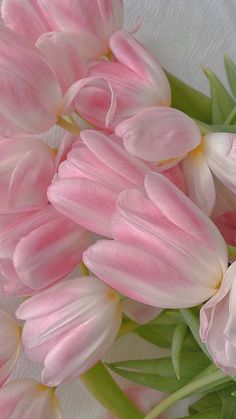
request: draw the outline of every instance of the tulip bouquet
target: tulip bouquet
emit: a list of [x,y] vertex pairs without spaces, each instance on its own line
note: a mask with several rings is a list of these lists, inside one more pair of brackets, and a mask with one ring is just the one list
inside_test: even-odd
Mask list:
[[[210,69],[204,70],[210,85],[210,97],[204,95],[165,71],[155,57],[134,38],[140,24],[130,33],[123,28],[123,0],[3,0],[1,6],[0,43],[0,254],[1,288],[2,298],[11,297],[18,307],[14,318],[0,310],[0,419],[58,419],[64,417],[55,391],[61,383],[80,379],[107,410],[106,418],[141,419],[170,418],[170,407],[190,395],[187,417],[202,419],[232,419],[236,417],[236,213],[236,76],[236,66],[229,57],[224,58],[230,92]],[[107,362],[107,356],[118,339],[125,339],[130,332],[155,346],[157,355],[155,359],[127,359],[117,362]],[[31,361],[42,364],[41,382],[28,377],[9,379],[21,349]],[[56,148],[50,148],[42,134],[59,125],[60,138]],[[118,375],[128,380],[124,389],[117,381]],[[166,348],[166,357],[159,357],[159,348]]]

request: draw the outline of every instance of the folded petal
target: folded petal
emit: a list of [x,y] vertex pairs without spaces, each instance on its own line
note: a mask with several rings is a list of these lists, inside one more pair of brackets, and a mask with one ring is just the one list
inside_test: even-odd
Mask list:
[[152,307],[144,304],[139,303],[136,301],[129,299],[125,299],[122,303],[122,310],[128,317],[137,322],[141,324],[143,324],[147,323],[152,320],[156,317],[161,313],[162,309],[156,307]]
[[[75,34],[60,32],[50,32],[52,33],[47,33],[41,36],[36,45],[42,52],[47,62],[54,71],[60,84],[63,93],[65,93],[72,84],[86,76],[86,70],[85,65],[81,51],[80,42],[80,38]],[[63,57],[63,60],[60,58]]]
[[41,133],[49,129],[56,121],[61,108],[61,103],[62,99],[60,87],[54,73],[46,63],[40,51],[25,40],[17,33],[7,28],[2,24],[0,27],[0,54],[1,62],[0,85],[1,94],[0,107],[0,130],[3,135],[8,136],[18,136],[24,134],[32,134]]
[[33,290],[25,285],[26,284],[23,284],[19,276],[16,271],[12,261],[11,259],[4,259],[0,264],[0,271],[3,278],[2,291],[6,294],[13,296],[17,296],[19,297],[32,295],[33,294]]
[[85,179],[64,179],[56,182],[51,185],[48,190],[48,196],[49,200],[58,211],[78,224],[93,232],[107,236],[111,236],[110,220],[115,208],[115,203],[117,195],[116,192],[100,183],[95,182]]
[[236,195],[236,135],[232,134],[224,133],[213,133],[207,135],[204,139],[204,144],[203,148],[204,152],[204,156],[211,170],[218,179],[228,188]]
[[117,60],[125,66],[140,76],[143,80],[147,80],[155,89],[155,93],[156,101],[156,105],[170,106],[171,98],[171,92],[168,80],[164,72],[155,57],[141,44],[130,34],[124,30],[120,30],[113,34],[110,39],[110,47]]
[[115,130],[115,134],[123,138],[125,147],[129,152],[137,157],[150,161],[156,161],[161,165],[181,161],[188,152],[197,147],[201,139],[201,135],[196,123],[186,115],[176,109],[164,107],[156,107],[141,111],[131,118],[120,123]]
[[1,9],[2,17],[4,21],[5,25],[19,33],[26,39],[34,44],[37,40],[42,34],[50,31],[50,27],[39,6],[37,0],[3,0],[1,5]]
[[185,179],[186,188],[187,194],[192,201],[205,213],[210,216],[214,208],[216,200],[216,196],[215,187],[212,174],[206,161],[202,153],[193,151],[182,161],[182,167]]
[[53,390],[32,379],[18,379],[9,383],[0,389],[0,403],[1,419],[17,419],[21,418],[28,419],[62,419],[59,409],[59,404]]

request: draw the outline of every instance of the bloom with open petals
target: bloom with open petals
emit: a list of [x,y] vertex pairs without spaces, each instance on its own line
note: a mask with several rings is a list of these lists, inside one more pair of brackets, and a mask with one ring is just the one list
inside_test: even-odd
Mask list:
[[206,300],[216,293],[218,287],[227,268],[228,261],[226,245],[220,233],[208,217],[199,209],[180,191],[162,175],[152,173],[145,176],[146,197],[139,191],[135,189],[120,193],[117,203],[117,208],[112,221],[113,241],[101,240],[86,250],[83,255],[83,260],[92,272],[115,289],[133,299],[157,307],[170,308],[189,307],[197,305]]
[[29,358],[37,362],[44,362],[44,369],[42,375],[43,380],[46,384],[54,386],[68,379],[78,377],[102,359],[109,350],[115,339],[121,323],[121,310],[119,298],[111,289],[95,277],[87,276],[63,282],[29,299],[20,306],[16,313],[17,317],[26,321],[22,337],[26,352]]
[[59,408],[59,404],[53,390],[32,379],[18,379],[7,384],[0,389],[0,405],[1,419],[62,419]]

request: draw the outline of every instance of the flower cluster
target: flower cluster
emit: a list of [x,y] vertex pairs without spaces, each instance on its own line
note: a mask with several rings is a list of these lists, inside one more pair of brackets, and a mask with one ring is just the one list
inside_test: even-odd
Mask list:
[[[173,339],[179,350],[183,347],[187,326],[224,377],[236,375],[236,349],[235,314],[236,264],[234,260],[236,240],[236,136],[232,131],[236,103],[210,70],[206,71],[214,94],[211,100],[189,88],[188,95],[196,95],[211,107],[210,121],[200,121],[191,105],[173,107],[171,96],[177,82],[165,73],[157,59],[123,27],[123,0],[3,0],[1,10],[3,21],[0,26],[0,263],[2,294],[13,298],[26,297],[25,301],[20,299],[15,319],[0,311],[0,410],[2,419],[59,419],[61,415],[54,389],[62,383],[81,377],[86,384],[99,368],[106,375],[102,361],[124,330],[127,323],[141,333],[140,325],[147,324],[168,309],[174,314],[180,309],[184,314]],[[21,344],[28,358],[43,365],[40,383],[29,378],[6,382],[16,363]],[[143,417],[151,407],[140,402],[137,407],[118,389],[120,408],[108,402],[112,413],[126,419]],[[50,149],[41,135],[56,125],[61,126],[61,137],[57,149]],[[198,313],[200,305],[200,337],[190,321],[181,329],[188,313]],[[231,82],[236,84],[236,69],[231,64]],[[178,357],[172,356],[177,374],[180,367]],[[223,112],[216,95],[218,89],[221,93]],[[164,396],[155,394],[154,400],[161,400]],[[194,311],[184,311],[195,306]],[[154,418],[150,412],[146,418]]]

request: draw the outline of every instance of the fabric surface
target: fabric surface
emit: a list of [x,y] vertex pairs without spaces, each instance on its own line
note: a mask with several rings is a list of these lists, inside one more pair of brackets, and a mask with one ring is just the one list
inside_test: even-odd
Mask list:
[[[202,71],[203,67],[209,66],[225,82],[225,76],[223,66],[223,56],[226,52],[234,61],[236,57],[236,33],[235,29],[236,13],[236,5],[235,0],[124,0],[126,12],[125,27],[132,30],[138,17],[142,17],[142,26],[136,36],[156,54],[164,67],[193,86],[204,91],[208,91],[207,81]],[[93,419],[100,418],[103,410],[89,394],[82,384],[78,380],[69,384],[60,386],[58,393],[61,401],[64,419]],[[127,358],[154,357],[159,356],[155,347],[144,343],[137,337],[131,336],[127,339],[121,339],[115,346],[111,359],[119,360]],[[41,367],[25,359],[22,355],[14,372],[14,377],[26,377],[39,378]],[[0,308],[11,314],[18,304],[8,300],[5,296],[0,301]],[[47,137],[50,144],[54,144],[59,134],[59,129]],[[176,418],[187,413],[186,409],[175,413]]]

